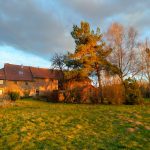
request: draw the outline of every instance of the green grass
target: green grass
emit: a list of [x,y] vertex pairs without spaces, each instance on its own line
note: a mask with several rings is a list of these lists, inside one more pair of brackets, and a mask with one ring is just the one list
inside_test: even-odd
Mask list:
[[88,149],[95,150],[93,149],[119,150],[117,149],[148,150],[150,147],[150,109],[149,105],[145,106],[119,106],[97,105],[90,105],[68,104],[53,104],[39,101],[27,100],[21,100],[16,102],[16,106],[12,106],[7,108],[0,108],[0,149],[14,149],[18,150],[29,149],[34,150],[45,149],[49,150],[50,149]]

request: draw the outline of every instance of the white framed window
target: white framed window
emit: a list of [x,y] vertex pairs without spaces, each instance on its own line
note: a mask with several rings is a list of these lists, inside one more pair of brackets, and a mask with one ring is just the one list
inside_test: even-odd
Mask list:
[[4,84],[4,80],[0,80],[0,84]]
[[19,75],[23,75],[23,71],[19,71],[19,73],[18,71]]
[[0,90],[0,95],[4,94],[3,93],[3,90],[1,88]]

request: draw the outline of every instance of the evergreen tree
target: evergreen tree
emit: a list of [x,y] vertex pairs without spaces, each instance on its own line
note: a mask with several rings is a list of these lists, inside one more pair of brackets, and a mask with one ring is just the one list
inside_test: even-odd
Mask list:
[[101,103],[103,103],[104,102],[102,80],[102,72],[105,71],[111,72],[114,73],[118,71],[116,67],[114,66],[109,62],[107,60],[108,55],[111,53],[111,49],[107,47],[105,43],[102,38],[103,37],[101,33],[99,28],[98,27],[95,33],[94,30],[91,30],[90,27],[89,23],[85,22],[81,22],[81,26],[79,27],[76,25],[73,26],[73,30],[71,33],[71,34],[75,41],[76,46],[75,51],[73,54],[70,54],[70,58],[77,61],[81,64],[80,66],[80,70],[82,74],[82,75],[87,76],[94,74],[97,78],[99,86],[99,95]]

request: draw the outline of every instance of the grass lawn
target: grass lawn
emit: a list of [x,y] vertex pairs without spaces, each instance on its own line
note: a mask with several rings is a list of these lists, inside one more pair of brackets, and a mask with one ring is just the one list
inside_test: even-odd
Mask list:
[[14,149],[18,150],[29,149],[34,150],[45,149],[49,150],[50,149],[88,149],[95,150],[93,149],[119,150],[117,149],[148,150],[150,147],[150,105],[144,106],[119,106],[97,105],[61,104],[54,104],[26,99],[27,100],[21,100],[16,102],[16,106],[12,106],[7,108],[0,108],[0,149]]

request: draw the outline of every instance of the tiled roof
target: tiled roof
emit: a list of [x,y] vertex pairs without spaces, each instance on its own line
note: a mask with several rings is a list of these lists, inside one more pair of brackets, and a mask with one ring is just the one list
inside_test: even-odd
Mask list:
[[21,81],[31,81],[33,80],[32,75],[30,71],[30,68],[28,66],[14,65],[10,64],[6,64],[4,65],[6,80],[11,80],[16,81],[14,80]]
[[51,70],[47,68],[39,68],[27,66],[18,65],[10,64],[5,64],[4,67],[4,69],[0,69],[0,79],[4,79],[14,81],[33,81],[34,78],[49,79],[58,79],[62,78],[62,73],[60,71],[56,70]]
[[5,79],[5,76],[4,69],[0,69],[0,79],[3,80]]
[[49,69],[41,68],[30,67],[31,72],[34,78],[55,78],[54,74],[52,73],[51,73]]
[[60,70],[56,70],[50,69],[51,76],[52,74],[53,76],[54,77],[59,80],[60,79],[64,78],[63,77],[63,75],[61,71]]
[[62,73],[60,71],[56,70],[49,69],[45,68],[42,68],[30,67],[31,72],[33,76],[33,78],[47,78],[54,79],[58,79],[62,78]]

